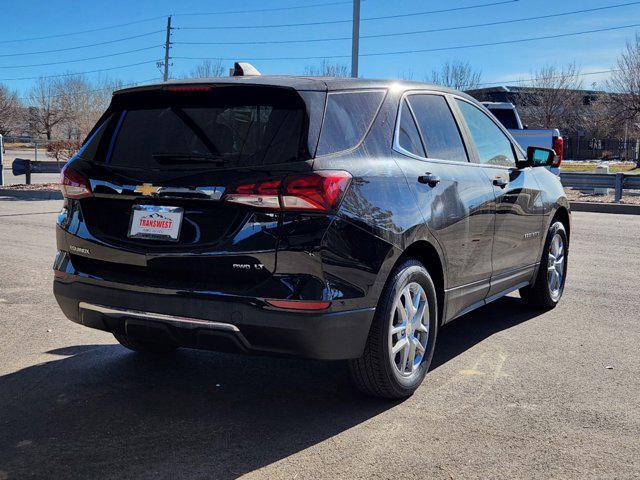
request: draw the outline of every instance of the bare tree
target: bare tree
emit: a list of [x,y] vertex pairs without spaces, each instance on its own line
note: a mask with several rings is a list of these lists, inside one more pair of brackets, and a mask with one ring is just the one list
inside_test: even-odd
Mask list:
[[92,99],[93,99],[94,111],[99,113],[101,115],[108,107],[111,101],[112,97],[114,91],[125,87],[123,80],[106,78],[94,83]]
[[7,135],[16,129],[19,123],[19,118],[21,109],[21,105],[18,97],[15,91],[12,91],[4,85],[0,84],[0,135]]
[[52,138],[54,129],[68,119],[68,112],[63,109],[59,100],[56,80],[49,78],[39,78],[28,94],[29,106],[27,111],[26,120],[28,126],[31,132],[37,134],[45,135],[48,140]]
[[406,81],[410,81],[414,79],[414,74],[413,70],[409,67],[398,71],[397,77],[401,79]]
[[[56,138],[65,138],[69,140],[83,140],[92,128],[109,104],[114,90],[122,87],[122,81],[106,79],[93,82],[83,75],[69,75],[53,81],[49,101],[56,113],[62,120],[51,126],[51,133]],[[43,117],[46,112],[46,108],[40,112]]]
[[[627,42],[626,47],[617,59],[616,68],[607,84],[607,89],[614,94],[610,96],[611,117],[618,122],[620,128],[624,128],[637,136],[640,125],[640,35],[636,34],[634,40]],[[640,168],[640,158],[636,159],[637,167]]]
[[451,62],[447,61],[438,69],[434,69],[431,74],[426,80],[433,83],[459,90],[469,90],[477,88],[480,84],[481,76],[481,72],[473,68],[468,62],[458,61]]
[[583,85],[580,76],[580,69],[572,63],[565,66],[547,65],[532,73],[532,79],[523,85],[529,88],[523,99],[524,105],[520,112],[524,121],[533,127],[546,129],[555,128],[575,132],[579,124],[585,108],[584,101],[584,94],[580,91]]
[[56,104],[60,110],[65,115],[65,119],[61,123],[58,133],[65,138],[70,139],[76,139],[83,138],[92,127],[99,115],[94,104],[94,97],[93,86],[85,77],[78,75],[64,77],[56,82],[54,92]]
[[200,78],[221,77],[226,75],[225,69],[221,61],[219,60],[214,61],[210,60],[204,60],[197,65],[191,70],[190,77],[196,78]]
[[305,66],[305,75],[312,76],[342,77],[350,77],[350,70],[348,66],[344,64],[334,63],[329,62],[327,59],[323,59],[319,66]]
[[611,93],[601,92],[591,99],[588,108],[584,108],[579,124],[588,137],[601,139],[614,136],[620,133],[619,122],[614,118],[612,110],[613,105]]

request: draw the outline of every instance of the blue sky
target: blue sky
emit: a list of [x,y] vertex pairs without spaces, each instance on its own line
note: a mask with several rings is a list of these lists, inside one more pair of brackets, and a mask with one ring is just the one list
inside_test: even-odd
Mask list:
[[[174,13],[172,41],[177,42],[239,42],[295,40],[351,36],[351,23],[274,28],[190,30],[185,27],[209,27],[303,23],[351,19],[351,5],[334,0],[273,0],[239,0],[235,2],[120,0],[105,2],[52,0],[4,4],[0,32],[0,81],[24,94],[35,80],[16,78],[89,71],[147,62],[140,65],[89,74],[93,78],[116,78],[129,82],[157,79],[160,75],[154,61],[163,57],[165,15]],[[408,73],[416,80],[424,80],[431,70],[448,60],[466,60],[482,72],[482,82],[492,82],[529,77],[531,71],[549,63],[561,64],[575,61],[584,72],[610,69],[625,44],[640,28],[633,28],[525,43],[443,51],[360,57],[360,77],[397,78]],[[438,48],[552,35],[640,23],[639,3],[620,8],[506,25],[392,37],[362,39],[360,50],[362,54]],[[503,4],[458,11],[361,22],[361,35],[371,35],[443,28],[522,18],[628,3],[633,0],[520,0],[508,2]],[[191,45],[175,43],[170,54],[176,57],[205,57],[234,59],[350,55],[350,39],[324,42],[258,45]],[[501,0],[456,0],[406,1],[365,0],[362,4],[362,18],[472,6]],[[251,60],[264,73],[300,74],[309,66],[320,64],[319,59]],[[189,13],[217,12],[310,5],[319,3],[338,3],[318,7],[262,12],[202,15],[185,15]],[[126,26],[57,38],[11,42],[17,40],[89,30],[143,20]],[[174,76],[184,76],[199,61],[175,58],[171,69]],[[33,64],[61,62],[113,54],[138,49],[144,50],[109,57],[56,65],[22,67]],[[27,55],[32,52],[68,48],[117,40],[113,43],[58,52]],[[606,79],[606,74],[584,77],[585,88]],[[330,59],[348,65],[350,59]],[[225,65],[232,66],[232,60],[224,60]],[[142,36],[121,41],[123,37]]]

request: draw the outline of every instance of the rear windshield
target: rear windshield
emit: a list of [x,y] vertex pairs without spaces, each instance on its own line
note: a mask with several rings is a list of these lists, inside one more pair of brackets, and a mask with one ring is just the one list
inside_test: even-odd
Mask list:
[[490,109],[491,113],[500,121],[505,128],[514,130],[518,128],[518,124],[516,116],[514,111],[509,109]]
[[102,161],[115,167],[158,170],[189,168],[201,165],[207,168],[256,166],[304,160],[310,157],[307,143],[308,119],[304,102],[295,92],[275,89],[220,88],[206,92],[153,92],[120,99],[114,102],[108,145],[103,150]]

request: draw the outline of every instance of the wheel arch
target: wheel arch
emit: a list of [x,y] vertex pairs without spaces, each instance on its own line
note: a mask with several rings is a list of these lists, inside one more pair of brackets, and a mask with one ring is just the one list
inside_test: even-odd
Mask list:
[[569,210],[564,206],[559,206],[556,210],[547,227],[547,230],[554,221],[557,220],[561,222],[564,226],[567,234],[567,238],[570,239],[571,224],[571,220]]
[[399,264],[408,259],[414,259],[420,261],[425,267],[433,280],[437,296],[439,321],[441,325],[444,317],[445,287],[446,283],[446,277],[444,267],[444,262],[437,248],[431,243],[426,240],[418,240],[408,246],[397,259],[392,270]]

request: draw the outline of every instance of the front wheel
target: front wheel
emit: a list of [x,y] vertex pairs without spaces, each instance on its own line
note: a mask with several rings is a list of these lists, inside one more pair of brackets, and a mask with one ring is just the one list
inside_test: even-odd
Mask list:
[[568,239],[564,225],[556,220],[550,227],[547,236],[540,265],[534,283],[520,290],[520,295],[529,305],[535,308],[552,309],[557,305],[563,293],[566,279],[568,254]]
[[433,282],[428,272],[421,263],[415,260],[408,260],[395,269],[386,284],[376,310],[363,356],[358,359],[350,361],[350,373],[357,387],[366,394],[379,397],[398,399],[410,396],[421,384],[429,368],[433,355],[437,332],[437,297]]

